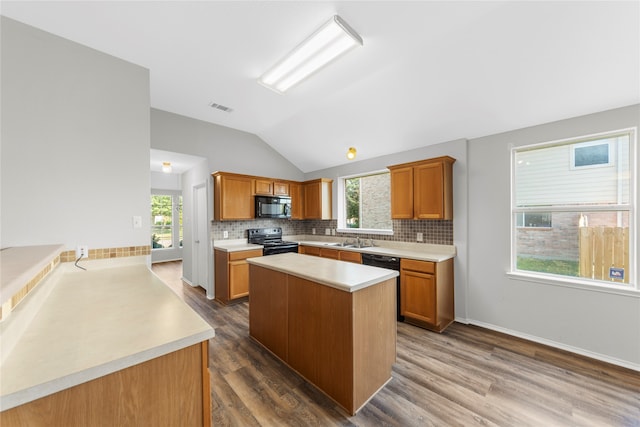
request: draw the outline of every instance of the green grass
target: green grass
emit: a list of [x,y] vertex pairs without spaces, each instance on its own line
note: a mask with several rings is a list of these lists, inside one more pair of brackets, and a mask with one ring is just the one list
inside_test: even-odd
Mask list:
[[551,260],[525,257],[527,258],[519,257],[518,256],[517,267],[520,270],[548,273],[569,276],[579,276],[579,266],[578,261],[562,260]]

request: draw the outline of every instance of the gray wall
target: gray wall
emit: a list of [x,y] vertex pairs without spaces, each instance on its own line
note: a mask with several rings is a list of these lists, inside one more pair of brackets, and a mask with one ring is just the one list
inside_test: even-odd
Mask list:
[[[208,219],[213,220],[213,189],[211,172],[222,171],[295,180],[303,180],[303,173],[258,137],[253,134],[156,109],[151,109],[151,148],[155,149],[200,156],[207,160],[182,175],[184,245],[183,243],[183,278],[189,282],[193,281],[192,237],[193,199],[193,186],[206,183],[208,190]],[[213,264],[209,268],[209,283],[207,287],[207,296],[213,299]],[[213,258],[212,249],[209,248],[210,253],[209,259]]]
[[[149,111],[149,72],[143,68],[12,20],[1,17],[1,139],[2,143],[1,172],[1,247],[12,246],[61,243],[71,250],[81,244],[94,248],[104,248],[149,245],[149,164],[150,160]],[[142,229],[133,229],[132,216],[142,216]]]
[[151,147],[156,149],[188,154],[204,157],[208,159],[209,174],[216,171],[222,171],[295,180],[302,180],[303,176],[302,172],[258,137],[253,134],[155,109],[151,109]]
[[468,149],[469,211],[468,320],[473,323],[521,336],[640,369],[640,294],[631,292],[627,295],[597,290],[547,284],[533,280],[524,280],[506,275],[510,267],[510,147],[574,137],[640,125],[640,105],[628,107],[584,116],[471,140]]

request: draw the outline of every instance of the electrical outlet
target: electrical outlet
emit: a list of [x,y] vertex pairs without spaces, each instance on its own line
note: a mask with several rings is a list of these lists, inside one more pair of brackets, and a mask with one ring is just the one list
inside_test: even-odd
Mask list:
[[330,228],[326,228],[325,231],[325,235],[331,235],[331,230]]
[[312,228],[312,234],[315,235],[316,233],[316,228]]
[[88,246],[83,245],[79,245],[76,249],[76,259],[84,258],[88,258],[89,257],[89,253]]
[[332,229],[331,232],[331,233],[334,237],[336,234],[336,229]]
[[417,242],[422,242],[423,240],[423,233],[419,232],[418,231],[416,238]]
[[223,237],[224,239],[228,239],[229,237],[229,233],[226,229],[224,232],[223,230]]

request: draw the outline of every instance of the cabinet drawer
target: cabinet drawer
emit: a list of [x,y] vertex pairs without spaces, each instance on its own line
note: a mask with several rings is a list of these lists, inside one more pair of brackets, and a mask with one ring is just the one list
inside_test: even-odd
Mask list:
[[339,260],[340,260],[361,264],[362,262],[361,255],[359,252],[345,251],[340,251],[339,254]]
[[262,249],[257,249],[253,250],[241,251],[234,252],[230,252],[228,255],[228,260],[230,261],[241,260],[253,257],[257,257],[262,256]]
[[334,249],[326,248],[320,248],[320,256],[322,257],[329,258],[337,260],[339,258],[339,254],[338,250]]
[[300,246],[299,249],[299,253],[316,256],[320,256],[320,248],[312,246]]
[[402,258],[401,261],[401,269],[406,270],[410,270],[434,274],[435,272],[435,263],[428,261],[422,261]]

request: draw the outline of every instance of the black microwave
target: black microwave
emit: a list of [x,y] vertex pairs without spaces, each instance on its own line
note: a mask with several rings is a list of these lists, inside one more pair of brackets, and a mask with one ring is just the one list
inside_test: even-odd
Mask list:
[[255,196],[255,208],[256,218],[291,218],[291,198],[289,197]]

